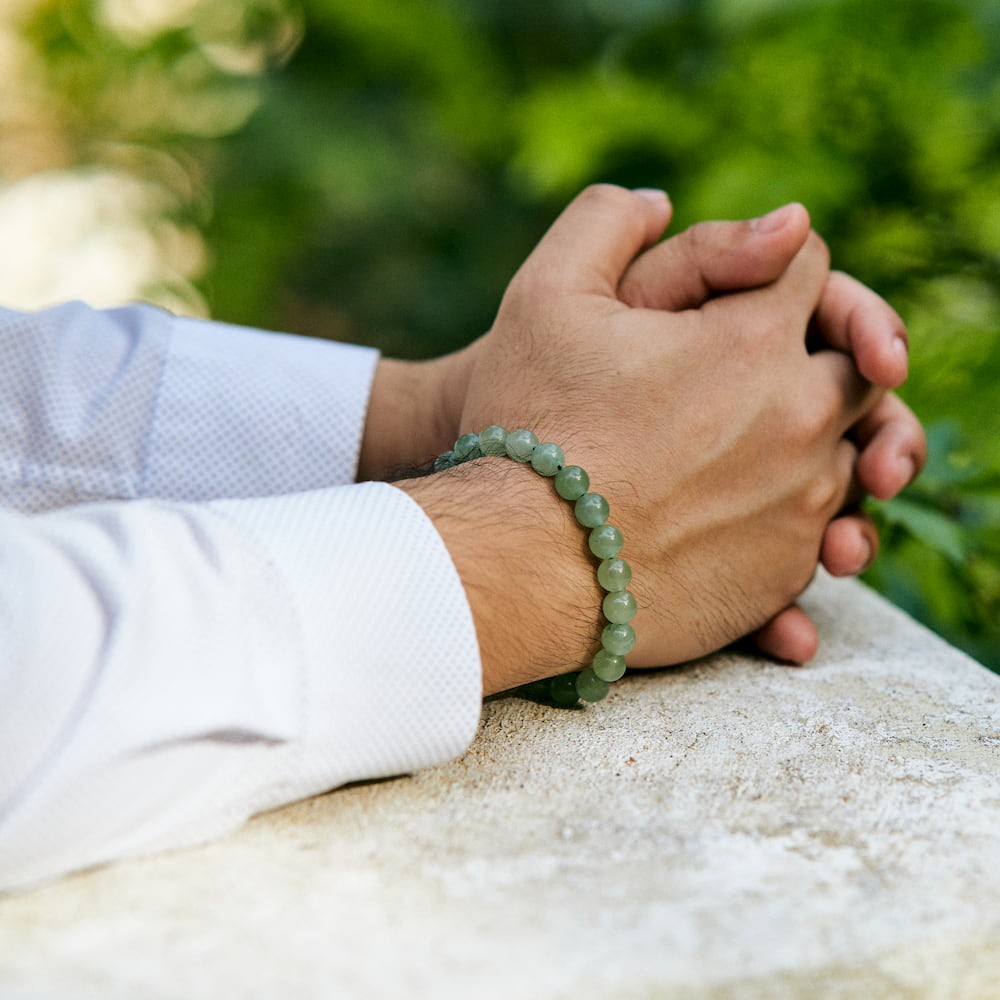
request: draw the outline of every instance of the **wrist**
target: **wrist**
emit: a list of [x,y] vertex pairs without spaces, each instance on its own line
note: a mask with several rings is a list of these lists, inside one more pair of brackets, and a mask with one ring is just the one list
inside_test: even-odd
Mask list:
[[404,467],[422,465],[449,446],[455,438],[463,400],[464,373],[469,363],[468,349],[422,362],[382,358],[377,365],[372,385],[359,460],[357,477],[359,481],[391,478],[393,471]]
[[550,483],[529,469],[505,459],[484,458],[437,475],[394,483],[422,506],[441,535],[466,590],[480,646],[484,693],[490,694],[585,666],[601,643],[598,623],[602,594],[594,579],[593,563],[586,550],[586,539],[567,504],[556,502]]

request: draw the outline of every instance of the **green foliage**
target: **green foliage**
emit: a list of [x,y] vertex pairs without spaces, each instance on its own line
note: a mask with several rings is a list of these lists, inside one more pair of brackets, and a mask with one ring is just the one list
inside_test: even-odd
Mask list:
[[869,581],[895,602],[986,663],[1000,670],[997,652],[1000,647],[1000,473],[974,465],[963,452],[956,423],[942,420],[930,426],[931,458],[921,479],[905,495],[880,505],[874,512],[880,526],[885,552],[869,574]]
[[[213,259],[202,288],[218,317],[376,344],[393,353],[419,357],[455,347],[486,328],[510,274],[564,202],[591,180],[666,187],[678,208],[675,229],[705,217],[743,217],[794,199],[806,203],[836,262],[888,296],[908,321],[913,347],[912,376],[902,395],[933,429],[931,465],[919,485],[880,509],[885,553],[869,579],[884,592],[985,662],[1000,669],[1000,414],[995,386],[1000,373],[1000,9],[990,0],[552,0],[263,0],[201,0],[188,18],[155,30],[123,31],[107,21],[111,2],[53,1],[41,5],[30,30],[47,57],[48,88],[61,98],[78,162],[101,162],[139,147],[167,152],[190,188],[183,210],[204,229]],[[132,156],[132,170],[163,170],[161,160]]]

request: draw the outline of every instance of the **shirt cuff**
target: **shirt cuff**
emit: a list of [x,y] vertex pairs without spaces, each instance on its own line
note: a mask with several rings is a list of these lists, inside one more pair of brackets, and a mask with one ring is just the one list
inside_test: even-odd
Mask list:
[[278,495],[354,483],[370,391],[379,355],[374,349],[199,320],[172,317],[169,342],[149,445],[141,495],[191,500]]
[[368,483],[272,498],[266,502],[216,501],[209,505],[243,528],[270,559],[299,618],[299,633],[305,665],[304,734],[300,758],[273,802],[257,803],[258,809],[321,792],[348,781],[398,774],[454,758],[467,748],[478,728],[482,696],[479,649],[468,599],[449,553],[429,518],[408,495],[387,484]]

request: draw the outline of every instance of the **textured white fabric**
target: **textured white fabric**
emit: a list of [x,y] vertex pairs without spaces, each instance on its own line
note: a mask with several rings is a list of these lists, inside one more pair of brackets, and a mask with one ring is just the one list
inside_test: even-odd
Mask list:
[[93,499],[151,497],[185,499],[262,496],[350,483],[354,480],[367,400],[378,353],[370,349],[175,317],[147,305],[99,312],[77,302],[32,315],[0,308],[0,503],[29,513]]
[[145,494],[195,500],[222,497],[254,497],[353,482],[375,356],[372,350],[304,338],[296,338],[201,321],[175,319],[172,323],[172,342],[165,363],[143,486]]
[[393,774],[450,758],[465,749],[478,724],[481,694],[478,651],[470,610],[454,567],[432,524],[407,495],[385,484],[339,485],[353,476],[375,355],[362,349],[187,321],[141,306],[102,314],[76,304],[30,317],[0,309],[0,490],[6,510],[0,510],[0,888],[27,884],[109,859],[194,843],[226,832],[256,812],[358,779]]

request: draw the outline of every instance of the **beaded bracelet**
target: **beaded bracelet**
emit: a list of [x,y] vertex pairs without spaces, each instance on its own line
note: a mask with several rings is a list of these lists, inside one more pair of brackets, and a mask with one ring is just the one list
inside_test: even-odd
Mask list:
[[532,431],[521,429],[509,432],[494,424],[478,434],[469,433],[460,437],[452,449],[434,460],[433,469],[438,472],[484,456],[505,456],[522,463],[527,463],[542,476],[553,478],[557,495],[574,504],[575,519],[589,530],[589,549],[600,561],[597,571],[598,582],[606,594],[601,605],[607,622],[602,631],[601,648],[594,656],[590,667],[523,686],[519,690],[529,696],[547,696],[559,707],[573,707],[578,701],[595,702],[605,697],[611,683],[623,676],[626,668],[625,655],[635,646],[635,633],[630,623],[637,610],[636,599],[627,589],[632,577],[631,566],[619,556],[624,539],[619,529],[607,523],[609,504],[603,496],[589,491],[589,476],[581,467],[566,464],[563,450],[557,444],[541,443]]

